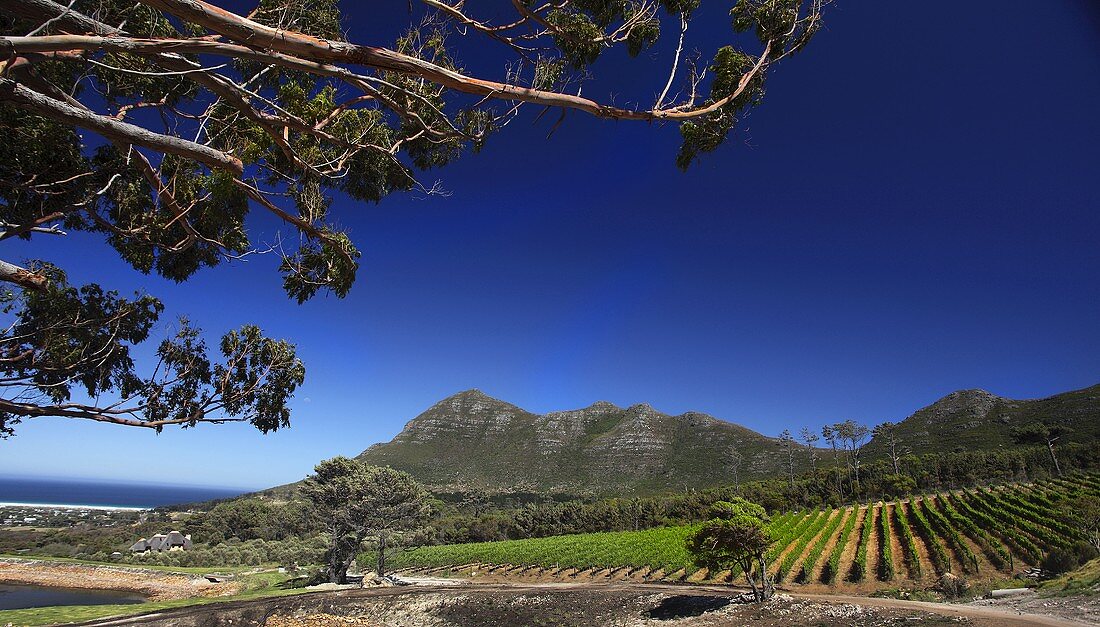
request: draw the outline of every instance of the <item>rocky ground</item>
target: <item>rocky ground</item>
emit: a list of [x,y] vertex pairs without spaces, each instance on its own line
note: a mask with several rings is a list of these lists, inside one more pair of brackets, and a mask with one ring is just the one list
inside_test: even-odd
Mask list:
[[154,615],[88,623],[97,626],[236,627],[480,627],[486,625],[555,625],[583,627],[633,627],[637,626],[706,627],[732,625],[767,627],[810,625],[817,627],[927,626],[970,625],[981,627],[1021,627],[1027,625],[1065,627],[1074,623],[1050,617],[1026,616],[985,608],[916,603],[886,599],[841,599],[803,598],[781,595],[764,605],[742,604],[733,589],[622,583],[601,585],[485,586],[442,587],[428,586],[347,590],[175,610]]
[[981,599],[967,605],[994,608],[1006,611],[1057,616],[1094,625],[1100,625],[1100,591],[1093,591],[1090,593],[1067,596],[1041,596],[1033,592],[1022,595],[997,599]]
[[201,577],[143,569],[87,565],[31,560],[6,560],[0,560],[0,583],[22,584],[87,589],[101,589],[137,592],[155,601],[200,597],[230,596],[239,590],[239,586],[233,582],[215,584],[207,581]]

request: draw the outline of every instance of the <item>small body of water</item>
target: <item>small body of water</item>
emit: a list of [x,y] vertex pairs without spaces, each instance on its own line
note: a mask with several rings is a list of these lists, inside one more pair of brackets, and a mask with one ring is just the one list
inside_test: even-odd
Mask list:
[[0,584],[0,610],[19,609],[54,606],[132,604],[145,602],[145,598],[138,593],[109,590],[97,590],[6,584]]

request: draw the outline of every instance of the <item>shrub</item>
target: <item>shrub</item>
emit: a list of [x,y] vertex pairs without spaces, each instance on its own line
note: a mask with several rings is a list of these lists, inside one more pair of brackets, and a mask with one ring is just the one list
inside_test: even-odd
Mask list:
[[1066,549],[1056,548],[1048,552],[1041,562],[1040,566],[1046,575],[1059,575],[1075,569],[1078,565],[1078,557],[1071,551]]
[[970,588],[970,586],[966,579],[957,576],[950,573],[946,573],[940,579],[936,588],[946,597],[950,599],[957,599],[965,595]]

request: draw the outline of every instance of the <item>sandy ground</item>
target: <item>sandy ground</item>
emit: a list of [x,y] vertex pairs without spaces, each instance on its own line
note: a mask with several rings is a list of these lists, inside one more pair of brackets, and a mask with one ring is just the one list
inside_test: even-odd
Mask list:
[[738,604],[739,590],[720,586],[685,586],[620,582],[603,584],[475,585],[441,587],[429,584],[401,587],[338,591],[180,609],[143,616],[90,622],[86,626],[239,627],[479,627],[485,625],[555,625],[585,627],[634,627],[664,625],[671,627],[712,627],[732,625],[770,626],[811,625],[823,627],[920,626],[973,625],[979,627],[1078,627],[1084,623],[1053,616],[1022,614],[1015,610],[966,605],[953,605],[870,598],[782,594],[765,605]]
[[37,585],[85,589],[101,589],[137,592],[153,600],[165,600],[198,597],[228,596],[237,593],[240,585],[232,583],[213,584],[199,577],[144,569],[134,569],[110,566],[96,566],[32,560],[6,560],[0,560],[0,583]]

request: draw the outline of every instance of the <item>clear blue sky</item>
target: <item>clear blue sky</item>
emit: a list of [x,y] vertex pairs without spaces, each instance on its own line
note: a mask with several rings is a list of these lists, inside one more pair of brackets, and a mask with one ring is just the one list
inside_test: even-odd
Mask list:
[[[1039,397],[1100,382],[1100,10],[1095,2],[982,1],[909,4],[838,0],[814,43],[771,75],[766,101],[747,120],[748,128],[684,175],[674,168],[677,129],[602,122],[573,113],[549,141],[546,123],[531,125],[532,113],[494,138],[483,152],[434,173],[453,194],[447,198],[391,197],[376,207],[338,201],[338,214],[364,252],[360,278],[348,299],[321,298],[300,307],[283,296],[272,258],[208,270],[181,286],[135,273],[93,236],[41,240],[6,256],[46,258],[66,268],[74,282],[96,281],[123,290],[143,289],[164,298],[167,320],[184,313],[215,336],[248,320],[297,343],[309,375],[294,402],[293,428],[268,436],[237,425],[155,433],[54,419],[28,420],[0,449],[0,474],[123,478],[259,488],[299,479],[321,458],[356,452],[396,434],[407,420],[447,395],[472,386],[536,412],[585,406],[600,398],[624,405],[645,401],[666,412],[701,411],[768,433],[841,419],[896,420],[956,389],[978,387],[1011,397]],[[662,79],[610,57],[599,65],[656,92]],[[347,22],[353,40],[370,41],[360,25],[375,22],[363,14]],[[698,23],[696,37],[711,42],[725,31]],[[667,67],[667,51],[660,52],[654,67]]]

